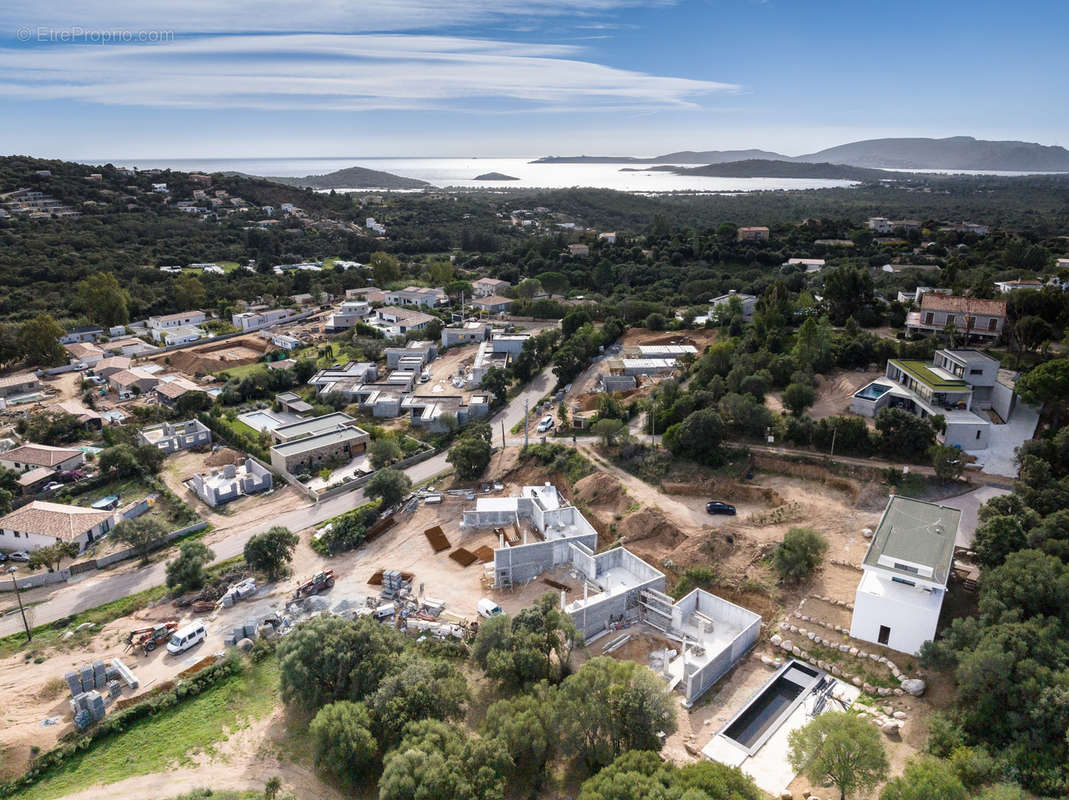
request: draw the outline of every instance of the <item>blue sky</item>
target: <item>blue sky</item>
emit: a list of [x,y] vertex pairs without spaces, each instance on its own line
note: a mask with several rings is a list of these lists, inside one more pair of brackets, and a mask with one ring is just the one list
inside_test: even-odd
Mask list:
[[969,135],[1069,145],[1069,47],[1069,5],[1062,2],[806,0],[687,0],[642,3],[625,0],[380,0],[374,3],[337,0],[191,0],[164,5],[137,0],[7,1],[0,9],[0,152],[71,158],[338,156],[522,156],[548,154],[654,154],[679,149],[762,147],[795,155],[866,137]]

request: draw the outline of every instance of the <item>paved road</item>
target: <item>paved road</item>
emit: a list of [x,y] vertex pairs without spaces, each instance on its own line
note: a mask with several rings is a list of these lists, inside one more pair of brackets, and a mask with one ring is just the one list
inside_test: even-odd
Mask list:
[[[106,571],[95,573],[52,592],[49,598],[28,610],[31,626],[41,625],[165,583],[165,562],[161,561],[145,568],[116,573]],[[319,503],[313,503],[239,530],[211,545],[217,561],[226,560],[242,553],[247,539],[278,524],[295,531],[314,526],[368,501],[361,488]],[[516,398],[490,420],[497,434],[503,421],[507,435],[512,426],[523,418],[525,399],[532,406],[548,393],[556,381],[550,370],[546,369],[532,380]],[[428,459],[405,470],[415,484],[449,470],[445,452]],[[0,636],[20,631],[22,624],[18,614],[10,614],[0,619]],[[495,445],[501,440],[498,432]]]
[[981,505],[991,498],[1002,495],[1011,494],[1010,490],[993,486],[982,486],[976,489],[958,496],[943,499],[938,501],[942,505],[958,509],[962,512],[956,539],[956,545],[960,547],[972,548],[977,522],[978,509]]

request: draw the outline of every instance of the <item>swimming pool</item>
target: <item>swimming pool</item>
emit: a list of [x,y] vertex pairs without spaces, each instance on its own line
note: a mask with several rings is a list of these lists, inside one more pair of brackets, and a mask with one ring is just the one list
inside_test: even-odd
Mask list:
[[855,397],[868,400],[877,400],[891,388],[889,385],[877,383],[871,383],[855,393]]
[[239,415],[239,419],[250,427],[261,432],[274,430],[284,422],[268,412],[260,410]]

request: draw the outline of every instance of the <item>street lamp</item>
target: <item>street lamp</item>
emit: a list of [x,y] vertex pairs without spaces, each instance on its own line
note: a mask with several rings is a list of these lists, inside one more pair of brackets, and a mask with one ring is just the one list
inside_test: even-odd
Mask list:
[[25,612],[15,575],[17,567],[11,565],[7,571],[11,576],[18,603],[28,642],[32,640],[32,634],[26,618]]

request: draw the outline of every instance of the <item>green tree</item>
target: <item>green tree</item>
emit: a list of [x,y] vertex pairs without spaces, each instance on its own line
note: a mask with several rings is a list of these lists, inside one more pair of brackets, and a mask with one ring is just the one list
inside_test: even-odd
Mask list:
[[828,547],[827,540],[816,530],[805,528],[791,528],[786,533],[783,540],[773,552],[773,567],[783,582],[798,582],[809,576],[819,565]]
[[304,621],[278,644],[281,694],[284,702],[309,712],[331,702],[342,700],[361,701],[376,691],[384,678],[397,669],[405,643],[402,633],[365,617],[354,621],[331,615]]
[[935,442],[935,432],[929,422],[900,408],[884,408],[877,413],[875,423],[878,434],[878,448],[883,456],[908,460],[916,459],[921,453],[926,453]]
[[846,265],[826,270],[824,274],[824,299],[827,304],[831,321],[840,326],[850,317],[860,310],[872,305],[874,300],[874,288],[872,276],[868,269],[862,269],[856,266]]
[[1069,399],[1069,358],[1057,358],[1039,365],[1017,380],[1015,388],[1020,398],[1029,405],[1041,406],[1046,405],[1051,410],[1053,418],[1053,428],[1059,428]]
[[410,661],[394,673],[384,678],[375,692],[367,698],[366,702],[374,720],[374,729],[384,749],[392,748],[401,738],[402,732],[409,723],[427,719],[435,719],[444,721],[457,720],[463,717],[470,695],[466,680],[456,667],[443,660],[421,658]]
[[378,744],[371,732],[371,721],[368,711],[363,704],[343,700],[328,704],[319,709],[309,726],[308,735],[311,740],[315,766],[320,770],[347,785],[357,784],[370,775],[378,749]]
[[0,488],[0,515],[5,515],[11,511],[12,507],[12,502],[14,495],[11,491],[5,488]]
[[386,755],[379,785],[379,800],[438,800],[443,797],[458,800],[502,800],[506,795],[505,776],[511,772],[512,767],[507,751],[499,740],[472,736],[465,729],[436,720],[426,720],[408,725],[400,745]]
[[57,542],[51,545],[41,547],[31,552],[28,564],[29,569],[33,570],[44,567],[50,572],[54,572],[60,568],[63,559],[72,559],[78,556],[80,552],[79,544],[75,542]]
[[627,750],[660,748],[659,734],[671,735],[676,729],[675,704],[670,695],[665,692],[662,680],[645,667],[630,661],[620,661],[600,655],[588,661],[574,674],[565,679],[560,688],[558,708],[563,728],[562,741],[578,755],[590,769],[607,764]]
[[497,615],[482,624],[472,648],[472,658],[489,676],[500,680],[509,685],[528,685],[545,679],[558,680],[567,668],[572,651],[580,638],[569,615],[560,610],[558,596],[548,591],[533,605],[512,618],[507,615]]
[[17,338],[19,354],[32,366],[54,366],[66,363],[68,355],[58,340],[65,332],[49,314],[39,314],[20,325]]
[[717,762],[705,761],[679,767],[663,761],[657,752],[646,750],[634,750],[625,753],[582,784],[577,800],[760,800],[765,796],[752,781],[737,768],[731,768]]
[[663,314],[655,312],[648,315],[644,322],[644,327],[651,331],[661,331],[665,329],[667,322]]
[[143,516],[133,519],[121,521],[112,531],[111,536],[115,539],[135,549],[143,563],[147,563],[149,552],[164,540],[167,534],[167,530],[159,520],[148,516]]
[[204,285],[198,277],[191,273],[184,273],[176,279],[174,285],[175,305],[182,310],[189,310],[201,308],[207,303],[207,295]]
[[564,274],[557,272],[543,272],[536,276],[542,287],[551,297],[554,295],[564,295],[567,291],[569,287],[569,280]]
[[202,588],[207,578],[205,566],[215,558],[213,551],[199,541],[182,543],[177,558],[167,563],[166,568],[166,583],[169,588],[176,589],[180,594]]
[[889,765],[879,731],[871,724],[847,712],[826,712],[818,716],[804,726],[790,732],[788,758],[795,771],[804,772],[809,779],[818,785],[830,780],[839,790],[841,800],[846,800],[847,796],[867,792],[886,777]]
[[443,286],[449,283],[453,280],[455,269],[453,263],[447,260],[438,259],[429,264],[428,269],[429,276],[434,285],[439,286]]
[[704,408],[691,413],[680,423],[675,424],[665,431],[663,442],[674,455],[693,460],[700,463],[714,465],[718,463],[722,456],[721,443],[723,439],[724,425],[722,418],[716,410],[711,408]]
[[515,292],[517,297],[525,299],[531,299],[543,293],[543,287],[540,281],[535,278],[527,278],[515,287]]
[[472,480],[481,476],[491,461],[492,451],[491,444],[482,437],[462,435],[455,441],[448,454],[446,459],[454,468],[458,476],[464,480]]
[[384,252],[380,251],[371,255],[369,262],[376,285],[385,289],[386,284],[399,280],[400,276],[400,270],[398,262],[396,258]]
[[412,484],[411,479],[402,471],[386,468],[376,472],[364,487],[365,495],[373,499],[381,499],[382,508],[386,509],[396,505],[400,502],[411,488]]
[[798,331],[792,354],[800,369],[815,372],[825,372],[833,365],[832,353],[833,335],[831,327],[827,319],[822,317],[819,321],[810,316],[803,323]]
[[1018,344],[1020,349],[1029,352],[1033,352],[1045,343],[1057,338],[1054,328],[1045,320],[1039,316],[1029,315],[1018,319],[1013,326],[1013,338]]
[[951,446],[936,444],[929,448],[928,453],[937,478],[944,482],[952,482],[960,479],[965,469],[964,457],[961,451]]
[[600,438],[605,446],[613,446],[621,436],[626,434],[627,428],[624,422],[618,419],[607,418],[603,418],[594,423],[591,427],[591,433]]
[[102,472],[112,472],[121,477],[127,477],[135,475],[143,471],[138,459],[138,450],[131,444],[118,444],[103,450],[99,455],[98,464]]
[[382,436],[372,441],[368,448],[368,453],[371,466],[378,471],[403,458],[403,452],[401,446],[393,436]]
[[246,542],[244,549],[244,558],[247,565],[254,570],[265,573],[270,581],[274,581],[286,575],[289,570],[288,564],[292,561],[293,553],[299,542],[299,537],[287,528],[280,526],[274,526],[264,532],[253,536]]
[[953,772],[947,762],[929,756],[925,756],[910,761],[906,766],[902,776],[892,778],[886,785],[880,795],[881,800],[967,800],[967,793],[965,787]]
[[1019,517],[1012,515],[996,515],[985,518],[976,528],[973,546],[980,564],[989,569],[993,569],[1001,565],[1011,553],[1024,549],[1028,544],[1028,538]]
[[78,284],[77,288],[82,304],[91,320],[106,328],[127,323],[129,319],[129,292],[123,289],[115,275],[110,272],[98,272],[90,275]]
[[559,725],[556,709],[556,690],[544,684],[539,684],[526,693],[495,702],[487,710],[481,730],[484,737],[500,741],[509,754],[515,771],[513,776],[536,791],[541,788],[548,775],[548,766],[558,753]]
[[491,392],[494,396],[497,402],[504,403],[507,399],[507,394],[510,382],[509,374],[506,370],[500,367],[491,367],[486,372],[480,384],[480,388]]
[[812,406],[815,401],[815,390],[811,385],[803,383],[792,383],[784,389],[782,396],[783,403],[795,417],[801,417],[805,410]]

